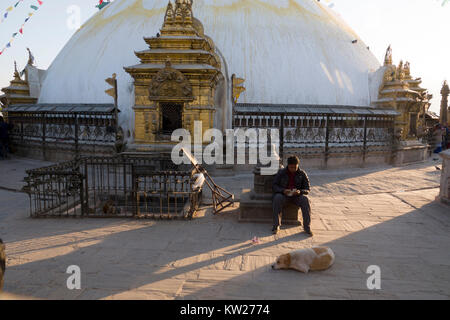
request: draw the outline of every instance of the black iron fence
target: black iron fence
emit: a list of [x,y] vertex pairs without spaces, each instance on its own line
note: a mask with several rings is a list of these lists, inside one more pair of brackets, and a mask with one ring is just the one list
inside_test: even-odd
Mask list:
[[117,139],[117,120],[114,105],[106,104],[46,104],[24,105],[10,105],[5,110],[9,123],[13,125],[13,129],[10,135],[11,142],[14,148],[34,149],[40,152],[46,158],[51,155],[53,151],[62,152],[69,152],[73,155],[91,154],[98,150],[110,150],[111,155],[114,151],[115,143]]
[[27,171],[25,191],[30,195],[30,217],[126,217],[172,219],[182,218],[187,219],[192,218],[200,204],[202,192],[201,188],[194,189],[195,178],[192,171],[179,171],[174,168],[170,159],[159,156],[146,156],[121,155],[113,157],[87,157],[43,168]]
[[280,150],[281,154],[286,149],[295,149],[300,154],[324,154],[326,158],[332,153],[339,153],[341,149],[349,153],[361,153],[365,155],[370,150],[390,151],[393,144],[395,123],[395,119],[398,114],[395,110],[380,109],[363,107],[329,106],[317,106],[295,105],[280,106],[239,104],[234,107],[233,124],[235,129],[244,128],[267,129],[276,128],[280,130]]

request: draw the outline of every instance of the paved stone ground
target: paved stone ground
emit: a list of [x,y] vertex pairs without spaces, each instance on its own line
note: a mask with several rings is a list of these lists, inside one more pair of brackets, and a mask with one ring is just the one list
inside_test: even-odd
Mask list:
[[[194,221],[149,221],[94,219],[28,219],[28,198],[25,194],[0,189],[0,234],[7,246],[7,269],[4,290],[10,293],[49,299],[417,299],[450,299],[450,208],[434,201],[438,193],[439,172],[435,167],[439,163],[431,162],[400,168],[387,168],[323,171],[310,171],[310,177],[315,188],[312,193],[314,238],[308,238],[299,227],[285,227],[276,237],[270,234],[271,225],[237,223],[239,204],[219,216],[212,216],[210,207],[202,210]],[[336,264],[328,271],[304,274],[293,271],[273,271],[270,266],[278,255],[300,248],[309,247],[315,245],[328,245],[336,254]],[[0,185],[12,189],[20,185],[18,180],[31,160],[15,159],[16,174],[3,175],[10,163],[0,162]],[[66,268],[74,264],[80,266],[82,273],[82,290],[69,291],[66,287]],[[221,184],[234,191],[250,187],[252,176],[241,176],[216,178]],[[381,267],[381,291],[367,290],[367,268],[370,264]],[[257,246],[250,242],[257,235],[261,241]]]

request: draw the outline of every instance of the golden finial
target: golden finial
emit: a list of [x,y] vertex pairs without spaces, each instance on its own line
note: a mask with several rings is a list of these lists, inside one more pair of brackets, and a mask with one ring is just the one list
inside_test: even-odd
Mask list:
[[21,78],[17,68],[17,64],[15,60],[14,62],[14,76],[15,80],[21,80]]

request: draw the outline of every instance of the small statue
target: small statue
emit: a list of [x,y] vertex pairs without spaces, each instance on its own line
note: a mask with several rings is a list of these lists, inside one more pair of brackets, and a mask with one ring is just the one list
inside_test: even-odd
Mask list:
[[33,66],[35,61],[33,54],[32,54],[30,49],[28,47],[27,50],[29,54],[29,58],[27,64],[31,66]]
[[400,81],[405,79],[405,73],[403,65],[403,60],[401,60],[398,67],[397,68],[397,80],[401,80]]
[[395,129],[394,138],[394,146],[399,146],[401,143],[402,138],[403,134],[403,128],[397,128]]
[[386,51],[385,58],[385,65],[392,65],[392,49],[390,44]]
[[183,15],[185,19],[186,20],[192,20],[193,16],[192,11],[192,0],[184,0],[183,9]]
[[407,61],[404,66],[404,72],[405,76],[407,79],[411,79],[410,72],[410,62]]
[[177,21],[181,21],[183,19],[182,4],[182,0],[176,0],[175,5],[175,18]]
[[169,0],[169,3],[167,7],[164,21],[169,23],[173,21],[174,17],[174,9],[172,4]]

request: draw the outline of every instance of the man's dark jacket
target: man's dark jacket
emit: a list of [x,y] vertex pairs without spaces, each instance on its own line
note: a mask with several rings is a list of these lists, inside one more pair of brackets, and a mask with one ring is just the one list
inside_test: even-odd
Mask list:
[[[273,184],[273,191],[276,195],[276,193],[282,193],[283,195],[284,190],[288,189],[289,185],[289,181],[288,168],[285,168],[280,170],[274,179]],[[303,195],[309,194],[310,188],[310,182],[308,177],[305,171],[300,169],[295,173],[294,188],[300,190]]]

